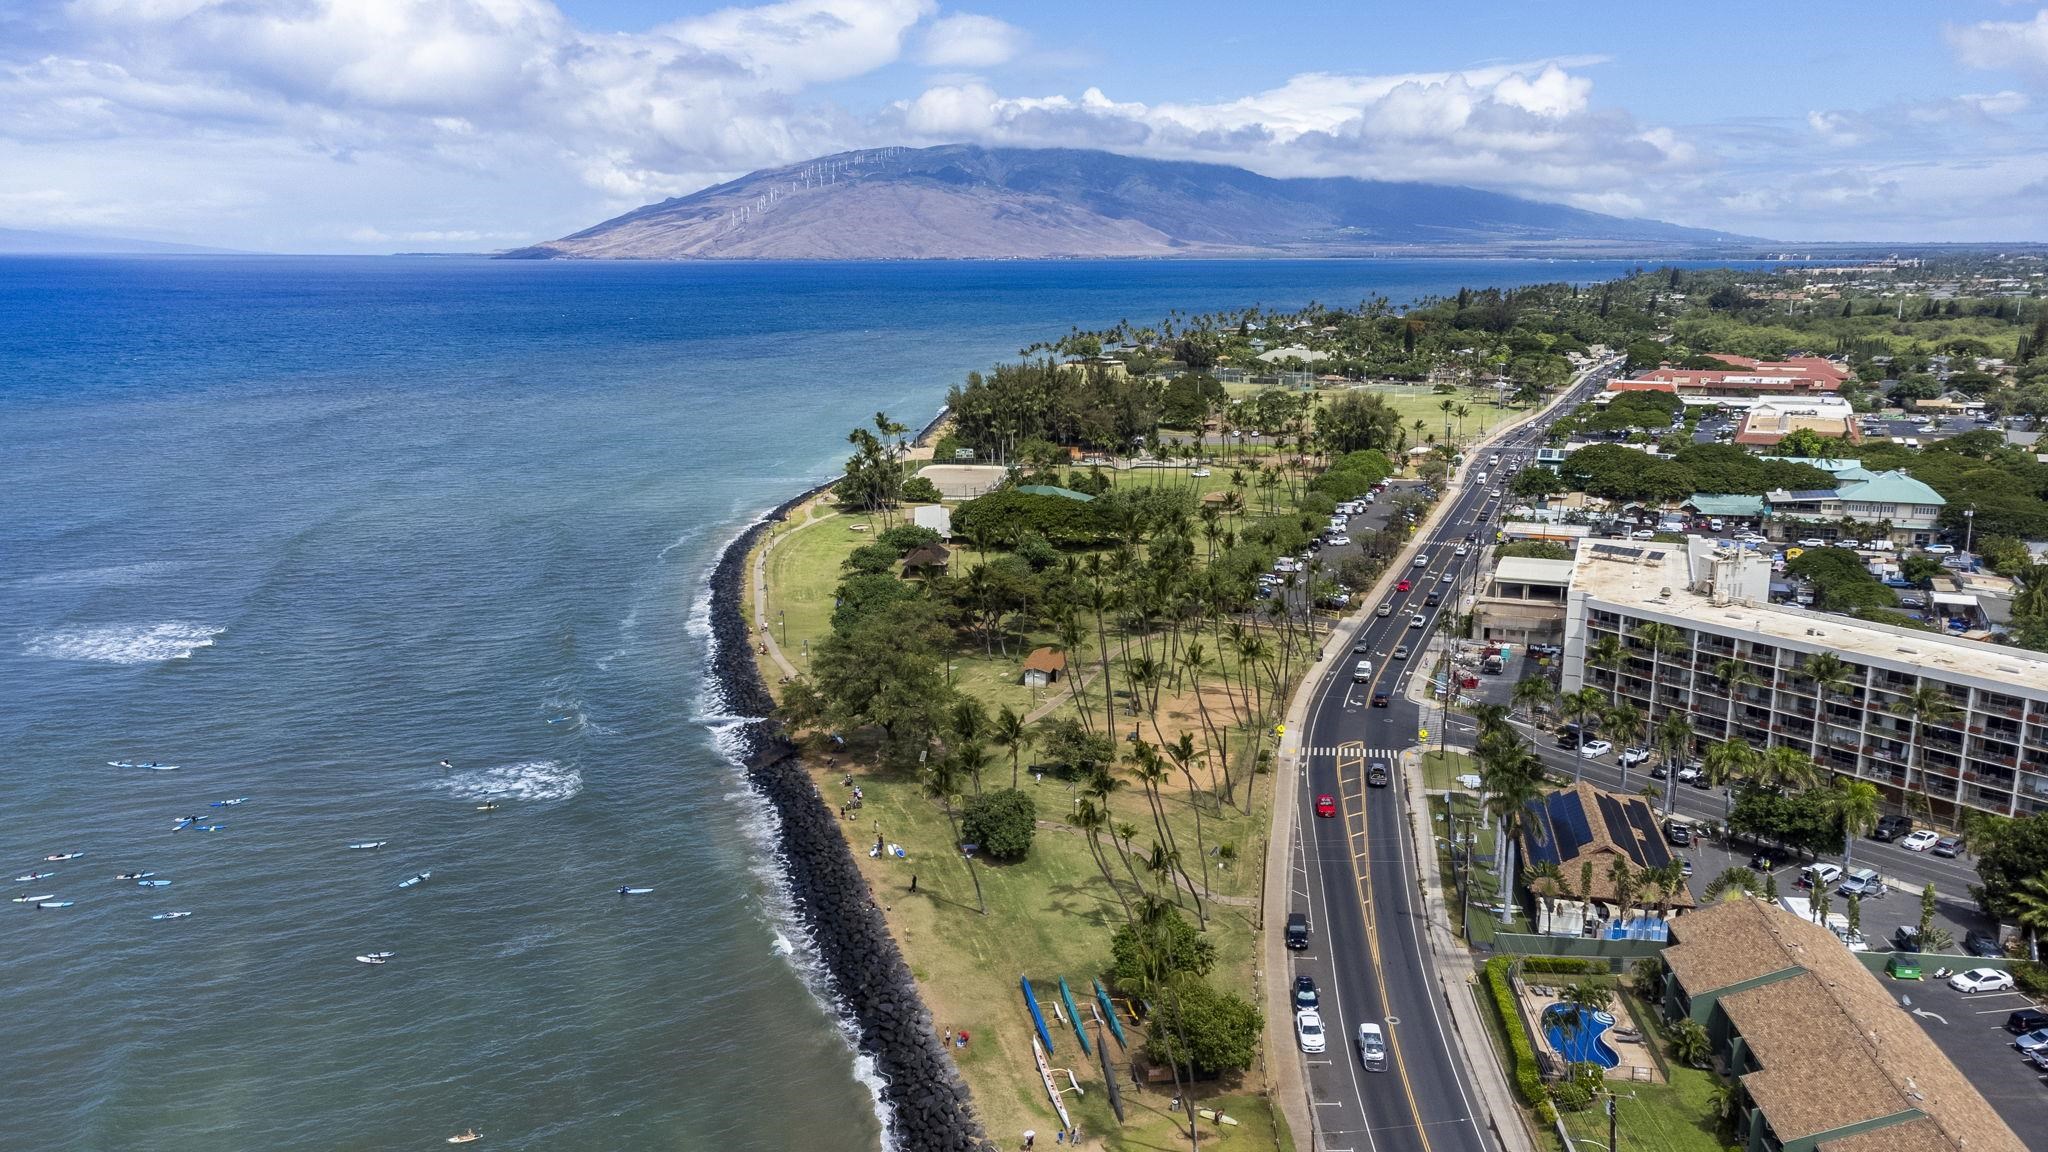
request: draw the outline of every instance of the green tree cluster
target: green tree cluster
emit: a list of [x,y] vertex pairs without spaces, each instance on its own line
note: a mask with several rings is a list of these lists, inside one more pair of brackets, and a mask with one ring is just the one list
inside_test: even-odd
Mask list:
[[961,834],[967,842],[977,844],[982,852],[994,859],[1004,861],[1022,860],[1028,855],[1035,832],[1036,814],[1035,803],[1027,793],[1012,787],[978,794],[966,800],[961,817]]

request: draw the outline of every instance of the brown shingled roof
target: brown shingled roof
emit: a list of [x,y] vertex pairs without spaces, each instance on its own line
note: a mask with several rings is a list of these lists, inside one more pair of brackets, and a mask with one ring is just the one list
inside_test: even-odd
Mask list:
[[[1665,952],[1668,959],[1687,949],[1765,950],[1768,954],[1722,965],[1720,985],[1796,966],[1803,973],[1722,998],[1720,1004],[1742,1035],[1759,1068],[1741,1079],[1781,1140],[1790,1141],[1861,1122],[1920,1112],[1928,1118],[1911,1144],[1877,1143],[1854,1147],[1856,1152],[1890,1152],[1894,1147],[1926,1152],[2023,1152],[2025,1145],[1919,1026],[1895,1003],[1889,990],[1828,930],[1747,895],[1676,922],[1673,929],[1683,943]],[[1696,959],[1679,959],[1673,968],[1689,992],[1706,991],[1708,983],[1691,984],[1680,966],[1690,966],[1697,975],[1713,970]]]
[[1675,944],[1662,952],[1663,959],[1689,995],[1696,996],[1795,967],[1797,962],[1786,954],[1761,917],[1743,901],[1728,901],[1697,910],[1673,925]]
[[[1565,885],[1575,900],[1588,898],[1614,904],[1618,896],[1609,872],[1615,858],[1629,859],[1631,872],[1645,870],[1638,858],[1662,858],[1669,855],[1660,840],[1655,812],[1641,797],[1603,791],[1584,781],[1547,795],[1541,814],[1533,804],[1523,829],[1524,858],[1532,861],[1545,858],[1535,848],[1535,837],[1558,840],[1558,831],[1547,826],[1550,797],[1574,791],[1591,839],[1571,847],[1568,856],[1562,841],[1554,846]],[[1658,907],[1660,900],[1670,908],[1692,908],[1695,903],[1688,889],[1682,886],[1666,898],[1645,886],[1638,889],[1631,910],[1644,912]],[[1545,895],[1558,895],[1555,883],[1545,876],[1529,881],[1529,890]],[[1590,892],[1579,892],[1583,861],[1590,858],[1596,863]],[[1613,812],[1619,824],[1609,818]],[[1602,805],[1603,796],[1611,803]]]
[[1033,651],[1024,661],[1022,667],[1026,671],[1037,671],[1055,674],[1064,672],[1067,664],[1066,656],[1062,651],[1049,647],[1042,647]]

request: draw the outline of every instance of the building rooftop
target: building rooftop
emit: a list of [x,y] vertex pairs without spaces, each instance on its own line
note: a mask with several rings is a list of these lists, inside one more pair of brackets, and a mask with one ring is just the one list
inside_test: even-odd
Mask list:
[[1728,495],[1696,493],[1684,501],[1702,516],[1720,516],[1753,517],[1761,515],[1764,509],[1764,497],[1752,495]]
[[1840,499],[1871,502],[1909,503],[1942,506],[1947,502],[1933,488],[1900,470],[1894,469],[1879,474],[1869,479],[1853,481],[1838,488],[1837,493]]
[[1572,560],[1556,560],[1517,556],[1510,556],[1499,559],[1494,574],[1495,581],[1564,587],[1570,583],[1575,565]]
[[1911,1149],[1927,1152],[2017,1152],[2025,1145],[1871,972],[1831,932],[1753,897],[1742,896],[1674,921],[1672,932],[1681,941],[1663,954],[1689,994],[1710,990],[1712,979],[1744,979],[1797,968],[1797,974],[1724,996],[1720,1002],[1760,1068],[1741,1077],[1747,1093],[1768,1118],[1775,1136],[1787,1142],[1861,1123],[1917,1112],[1925,1114],[1887,1129],[1891,1136],[1864,1143],[1861,1136],[1828,1143],[1824,1148],[1871,1152]]
[[1032,651],[1022,664],[1023,670],[1056,674],[1064,671],[1067,664],[1065,652],[1049,647],[1042,647]]
[[1730,564],[1761,565],[1767,560],[1756,553],[1713,547],[1695,537],[1690,548],[1699,554],[1700,579],[1694,581],[1687,548],[1666,544],[1581,541],[1575,559],[1571,596],[1585,595],[1644,618],[1657,618],[1682,627],[1708,627],[1723,634],[1738,633],[1755,642],[1786,645],[1807,651],[1830,651],[1868,665],[1916,675],[1924,671],[1952,683],[1967,684],[1997,693],[2024,693],[2048,703],[2048,654],[1791,607],[1708,595],[1716,556]]
[[[1582,781],[1574,786],[1550,792],[1529,803],[1522,838],[1523,851],[1530,865],[1556,865],[1574,898],[1614,902],[1619,895],[1609,871],[1615,858],[1626,857],[1632,869],[1659,868],[1673,860],[1659,830],[1655,813],[1642,798],[1606,792]],[[1690,908],[1694,902],[1685,888],[1664,895],[1646,887],[1637,890],[1633,902],[1638,909],[1658,905]],[[1596,862],[1589,892],[1581,891],[1581,860]],[[1529,883],[1532,890],[1551,895],[1555,882],[1539,877]]]

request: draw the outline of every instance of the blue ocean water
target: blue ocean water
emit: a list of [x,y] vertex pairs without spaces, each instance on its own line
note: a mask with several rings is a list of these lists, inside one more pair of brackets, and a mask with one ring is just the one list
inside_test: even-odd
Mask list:
[[[1255,303],[1276,307],[1620,274],[1621,262],[1281,262],[827,265],[525,263],[459,259],[0,259],[0,880],[50,869],[7,895],[56,895],[69,909],[0,902],[0,1049],[10,1056],[0,1149],[396,1148],[477,1126],[495,1148],[865,1149],[881,1136],[872,1094],[777,896],[769,818],[719,749],[720,701],[705,675],[704,579],[720,548],[756,514],[833,471],[847,428],[883,408],[914,426],[935,412],[948,384],[1052,332]],[[142,869],[174,883],[147,890],[114,874]],[[175,773],[109,767],[121,759],[175,762]],[[218,832],[173,831],[185,815],[204,815]]]

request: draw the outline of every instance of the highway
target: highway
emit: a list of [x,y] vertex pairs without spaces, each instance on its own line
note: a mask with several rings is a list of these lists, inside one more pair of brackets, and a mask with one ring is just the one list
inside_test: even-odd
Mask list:
[[[1470,578],[1483,550],[1476,542],[1460,557],[1459,544],[1489,539],[1502,502],[1488,493],[1533,459],[1552,418],[1547,416],[1471,450],[1464,485],[1450,489],[1443,516],[1400,557],[1389,579],[1409,581],[1408,591],[1389,591],[1390,615],[1377,616],[1371,603],[1355,634],[1332,637],[1347,647],[1314,689],[1303,730],[1297,841],[1293,846],[1290,910],[1307,912],[1312,927],[1309,948],[1292,953],[1294,973],[1313,976],[1320,993],[1329,1050],[1319,1055],[1303,1055],[1319,1149],[1379,1152],[1482,1152],[1493,1147],[1463,1051],[1452,1038],[1430,953],[1401,786],[1367,787],[1366,773],[1375,760],[1398,772],[1401,750],[1415,745],[1426,720],[1404,697],[1407,677],[1426,670],[1425,645],[1441,613],[1459,602],[1450,592]],[[1387,1034],[1389,1055],[1384,1072],[1363,1069],[1355,1040],[1360,1022],[1378,1023]],[[1564,413],[1604,386],[1618,362],[1585,375],[1552,413]],[[1316,797],[1334,797],[1335,816],[1316,816]],[[1371,675],[1359,682],[1352,671],[1360,658],[1372,661]],[[1437,606],[1425,604],[1431,590],[1446,592]],[[1370,705],[1375,692],[1387,692],[1387,706]],[[1406,660],[1392,657],[1400,644],[1415,654]]]

